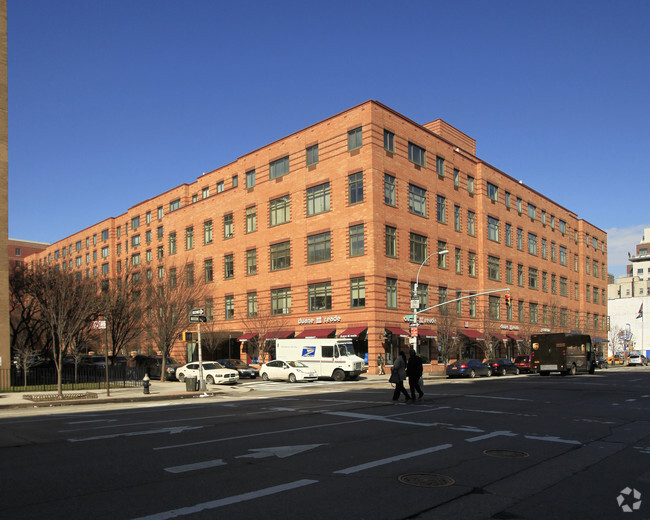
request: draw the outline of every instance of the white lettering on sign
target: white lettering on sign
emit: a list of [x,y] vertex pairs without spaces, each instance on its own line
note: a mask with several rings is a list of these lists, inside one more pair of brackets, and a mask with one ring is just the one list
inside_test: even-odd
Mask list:
[[298,325],[310,324],[333,323],[342,322],[341,316],[327,316],[323,317],[319,316],[314,318],[298,318]]

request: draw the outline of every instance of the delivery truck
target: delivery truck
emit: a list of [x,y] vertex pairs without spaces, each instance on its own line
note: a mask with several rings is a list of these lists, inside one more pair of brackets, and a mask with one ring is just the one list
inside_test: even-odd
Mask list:
[[574,375],[579,372],[586,372],[593,373],[595,366],[595,350],[592,345],[591,336],[583,334],[551,333],[545,334],[532,334],[531,339],[532,350],[531,355],[531,371],[538,373],[543,376],[547,376],[552,372],[559,372],[564,375]]
[[363,359],[356,355],[351,340],[342,338],[327,338],[323,339],[276,339],[276,359],[287,361],[301,361],[316,371],[319,377],[332,378],[336,381],[342,381],[347,378],[355,380],[364,370],[365,364]]

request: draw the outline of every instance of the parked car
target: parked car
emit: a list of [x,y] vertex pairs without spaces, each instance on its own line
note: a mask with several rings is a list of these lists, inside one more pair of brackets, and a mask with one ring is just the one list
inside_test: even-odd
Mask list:
[[[162,367],[162,356],[155,356],[135,355],[136,365],[138,368],[143,367],[151,379],[160,379]],[[176,374],[176,370],[183,365],[173,358],[169,357],[166,360],[165,371],[166,373],[165,380],[173,380],[177,379]]]
[[259,375],[259,371],[255,368],[240,360],[236,359],[220,359],[216,361],[227,368],[237,370],[240,378],[246,377],[254,379]]
[[446,371],[447,378],[462,377],[466,377],[473,378],[477,376],[491,376],[490,368],[485,364],[478,360],[475,359],[465,360],[458,361],[447,366]]
[[305,364],[299,361],[292,361],[274,360],[262,365],[259,372],[263,380],[267,381],[272,379],[279,380],[287,380],[292,383],[299,381],[315,381],[318,377],[316,371],[310,368]]
[[628,365],[631,366],[636,366],[634,365],[643,366],[647,366],[647,362],[646,357],[637,352],[630,354],[629,358],[628,359]]
[[605,369],[609,369],[609,365],[608,360],[601,356],[596,358],[595,364],[595,368]]
[[189,363],[176,369],[176,375],[179,381],[183,382],[188,377],[200,378],[200,368],[202,365],[203,371],[203,376],[208,384],[235,384],[239,379],[238,371],[226,368],[219,363],[214,361],[208,361],[201,364],[198,362]]
[[515,358],[514,364],[519,368],[520,372],[531,372],[531,355],[520,355]]
[[489,359],[486,363],[491,369],[493,375],[497,375],[504,376],[508,374],[512,374],[517,375],[520,373],[520,369],[510,360],[506,358],[499,359]]

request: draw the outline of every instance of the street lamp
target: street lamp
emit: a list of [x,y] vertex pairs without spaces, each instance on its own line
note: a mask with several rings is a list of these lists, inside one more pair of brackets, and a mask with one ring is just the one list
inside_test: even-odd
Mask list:
[[[431,257],[437,255],[447,254],[449,251],[447,249],[443,250],[437,251],[427,256],[422,262],[417,272],[416,281],[414,285],[413,293],[411,301],[411,308],[413,311],[413,321],[411,324],[411,328],[417,329],[419,323],[417,317],[419,305],[418,291],[419,279],[420,272],[422,268]],[[417,333],[415,336],[410,338],[410,343],[416,347],[417,347]]]

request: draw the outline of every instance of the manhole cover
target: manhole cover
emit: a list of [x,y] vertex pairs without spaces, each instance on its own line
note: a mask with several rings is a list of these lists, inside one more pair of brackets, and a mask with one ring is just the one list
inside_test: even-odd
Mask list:
[[417,473],[415,474],[405,474],[398,477],[398,480],[403,483],[414,486],[432,488],[449,486],[454,484],[455,480],[448,476],[436,474],[423,474]]
[[529,454],[525,452],[512,450],[498,450],[484,450],[483,453],[490,456],[502,458],[524,458],[529,456]]

